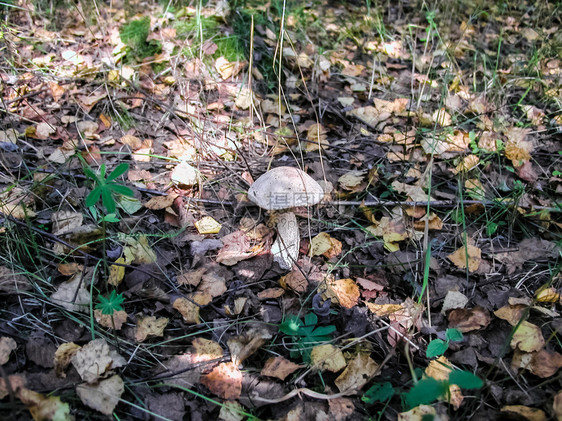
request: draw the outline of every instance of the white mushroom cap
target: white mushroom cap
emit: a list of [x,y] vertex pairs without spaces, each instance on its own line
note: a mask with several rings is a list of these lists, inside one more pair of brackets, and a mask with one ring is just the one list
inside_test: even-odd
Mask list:
[[275,168],[267,172],[257,179],[248,190],[248,198],[253,202],[262,208],[268,210],[279,210],[292,208],[302,206],[311,206],[320,202],[324,195],[322,187],[310,176],[298,168],[284,166]]

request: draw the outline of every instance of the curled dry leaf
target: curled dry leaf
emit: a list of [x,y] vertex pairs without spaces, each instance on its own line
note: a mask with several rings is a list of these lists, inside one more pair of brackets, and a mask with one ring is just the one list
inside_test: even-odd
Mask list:
[[120,398],[124,391],[124,383],[119,375],[115,375],[107,379],[101,381],[95,384],[82,384],[77,386],[76,391],[82,402],[89,407],[102,413],[108,416],[112,416],[113,411],[119,402]]
[[60,378],[65,378],[66,376],[65,371],[71,361],[71,357],[82,347],[72,342],[64,343],[59,346],[55,352],[54,359],[54,368],[56,376]]
[[236,364],[232,362],[228,362],[226,363],[222,363],[213,368],[211,372],[201,378],[201,383],[209,389],[214,394],[223,399],[234,400],[239,398],[242,390],[242,373]]
[[336,346],[329,344],[319,345],[312,348],[310,357],[312,366],[321,371],[327,371],[335,373],[341,370],[347,365],[342,351]]
[[280,356],[275,357],[271,357],[266,361],[260,375],[277,378],[284,381],[286,377],[301,367],[301,366],[290,361]]
[[448,317],[449,323],[449,327],[457,329],[464,333],[487,327],[491,320],[489,313],[486,309],[477,306],[471,309],[455,309],[450,312]]
[[149,316],[137,315],[137,325],[135,331],[135,338],[137,342],[142,342],[150,337],[162,337],[164,334],[164,330],[168,323],[170,319],[163,317],[158,318],[153,316]]

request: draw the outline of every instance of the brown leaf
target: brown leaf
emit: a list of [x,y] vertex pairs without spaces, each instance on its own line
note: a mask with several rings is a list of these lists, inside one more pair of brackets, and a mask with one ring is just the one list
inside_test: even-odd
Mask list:
[[280,356],[275,357],[271,357],[266,361],[260,375],[277,378],[283,381],[289,375],[301,367],[301,366],[290,361]]
[[470,245],[466,247],[461,247],[451,254],[447,256],[451,262],[455,264],[458,268],[463,269],[468,266],[469,272],[473,272],[477,270],[480,265],[481,261],[481,250],[477,247]]
[[102,380],[98,383],[93,385],[85,384],[77,385],[76,390],[77,394],[82,402],[89,407],[98,411],[109,417],[112,416],[113,411],[119,402],[120,398],[124,391],[124,383],[119,375],[115,375],[107,379]]
[[327,298],[336,298],[338,302],[342,307],[347,308],[351,308],[357,304],[360,294],[359,288],[356,283],[352,279],[346,278],[328,282],[328,288],[326,292]]
[[529,352],[538,351],[542,349],[545,343],[541,330],[538,326],[526,321],[522,321],[514,332],[510,345],[513,349],[518,348],[522,351]]
[[527,370],[538,377],[545,378],[552,376],[562,367],[562,354],[542,349],[536,352],[526,353],[516,348],[512,360],[512,366],[515,368],[522,368]]
[[378,371],[379,365],[365,353],[359,353],[355,358],[348,363],[348,365],[341,375],[336,378],[335,383],[340,392],[346,391],[351,389],[360,390],[370,379]]
[[204,385],[214,394],[223,399],[234,400],[239,399],[242,389],[242,374],[237,365],[231,362],[222,363],[217,366],[208,374],[202,377],[201,382]]
[[142,342],[150,337],[162,337],[164,334],[164,330],[168,323],[170,319],[163,317],[158,318],[153,316],[149,316],[137,315],[137,325],[135,331],[135,338],[137,342]]
[[489,313],[486,309],[477,306],[471,309],[455,309],[450,312],[448,317],[449,323],[449,327],[458,329],[463,333],[472,331],[487,327],[491,320]]
[[6,364],[9,360],[11,352],[17,348],[17,345],[13,338],[7,337],[0,337],[0,365]]
[[321,371],[329,371],[335,373],[346,367],[346,361],[342,351],[337,347],[331,344],[326,344],[324,345],[317,345],[312,348],[310,357],[312,366]]
[[539,409],[532,408],[522,405],[506,405],[500,409],[502,413],[506,413],[511,419],[515,419],[514,417],[522,418],[528,421],[548,421],[545,412]]
[[494,312],[497,317],[508,322],[511,326],[516,326],[524,315],[524,310],[528,307],[525,305],[518,304],[516,305],[507,305],[500,308]]
[[250,250],[251,247],[250,240],[246,234],[243,231],[239,230],[223,237],[221,240],[224,245],[219,251],[216,258],[216,262],[229,266],[234,265],[243,260],[245,260],[253,256],[253,254]]

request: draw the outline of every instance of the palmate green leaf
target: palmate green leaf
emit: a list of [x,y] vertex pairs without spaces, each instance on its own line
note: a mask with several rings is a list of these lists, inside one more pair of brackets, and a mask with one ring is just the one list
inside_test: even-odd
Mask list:
[[449,376],[449,384],[455,384],[462,388],[467,389],[479,389],[483,387],[483,381],[477,376],[467,371],[459,370],[453,370]]
[[430,377],[421,380],[405,394],[405,402],[409,409],[424,404],[430,404],[448,392],[448,383],[444,381],[439,381]]
[[98,186],[98,187],[94,188],[88,195],[85,200],[85,203],[86,207],[90,207],[95,205],[99,200],[102,192],[102,188]]
[[98,302],[100,303],[96,304],[96,309],[102,310],[102,314],[108,315],[112,315],[116,311],[121,311],[124,309],[120,306],[124,302],[124,298],[122,294],[117,294],[115,290],[112,290],[109,297],[107,298],[101,295],[98,296]]
[[295,336],[297,335],[302,325],[302,321],[298,317],[293,315],[288,315],[284,320],[279,326],[279,330],[286,335]]
[[126,172],[129,168],[129,164],[125,163],[121,163],[110,173],[106,180],[108,182],[115,180],[117,178]]
[[106,185],[110,190],[118,194],[131,197],[135,195],[132,189],[126,186],[114,183],[110,183]]
[[334,325],[331,325],[327,326],[322,326],[318,327],[312,332],[311,336],[315,337],[332,335],[331,334],[337,329]]
[[87,177],[97,182],[101,181],[100,180],[97,174],[88,167],[84,167],[84,172]]
[[102,200],[102,202],[108,213],[115,213],[116,211],[116,204],[114,199],[111,193],[111,191],[107,186],[103,186],[106,188],[102,188],[101,194]]
[[444,353],[448,348],[448,342],[446,342],[440,339],[433,339],[428,345],[426,351],[426,357],[428,358],[432,358],[443,355]]

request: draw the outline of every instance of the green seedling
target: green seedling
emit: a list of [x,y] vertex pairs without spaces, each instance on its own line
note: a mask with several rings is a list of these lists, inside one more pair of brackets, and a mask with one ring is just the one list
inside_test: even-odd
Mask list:
[[113,316],[114,312],[118,311],[122,311],[123,309],[121,305],[124,301],[123,293],[117,294],[115,290],[112,290],[108,298],[101,295],[98,296],[98,301],[99,301],[96,305],[96,309],[100,309],[103,315],[109,315]]
[[134,193],[130,188],[114,181],[128,170],[129,165],[125,163],[120,163],[105,179],[106,169],[105,163],[100,166],[99,174],[96,173],[91,169],[85,166],[84,171],[87,177],[94,181],[95,185],[94,189],[89,194],[86,198],[85,203],[87,207],[95,206],[99,201],[101,196],[102,202],[108,213],[113,215],[115,218],[116,208],[116,202],[114,196],[116,194],[133,197]]
[[450,328],[446,330],[446,340],[439,339],[435,339],[430,342],[426,350],[426,358],[432,358],[437,357],[443,355],[449,347],[450,342],[460,342],[463,338],[463,334],[458,329]]
[[404,395],[404,401],[407,408],[410,409],[420,405],[429,404],[442,397],[449,397],[449,386],[454,384],[464,389],[480,389],[483,385],[483,381],[475,375],[467,371],[459,370],[453,370],[449,375],[448,380],[439,380],[429,377],[421,380]]
[[292,315],[286,317],[279,327],[280,332],[293,337],[294,342],[296,345],[296,350],[291,351],[291,357],[294,358],[301,356],[305,362],[310,362],[310,357],[311,349],[315,346],[331,340],[331,335],[336,329],[334,325],[326,326],[316,326],[318,321],[316,314],[312,313],[305,314],[304,321],[299,318],[299,317]]

